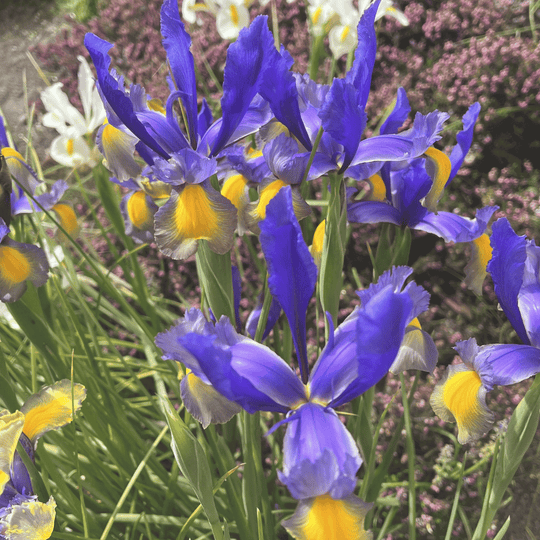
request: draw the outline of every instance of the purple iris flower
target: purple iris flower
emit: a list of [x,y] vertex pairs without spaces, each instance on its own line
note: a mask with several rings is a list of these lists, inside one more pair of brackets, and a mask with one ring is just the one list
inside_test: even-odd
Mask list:
[[495,420],[493,413],[488,409],[485,400],[486,394],[497,385],[512,385],[540,372],[540,264],[540,249],[535,243],[515,234],[505,217],[493,224],[491,240],[493,251],[492,259],[488,264],[488,270],[491,274],[499,303],[524,345],[497,344],[478,346],[474,338],[458,343],[456,348],[464,364],[451,365],[438,384],[430,400],[435,412],[445,421],[457,420],[458,426],[458,439],[460,443],[473,441],[484,435],[492,426]]
[[354,441],[333,409],[347,403],[373,386],[387,373],[400,348],[408,322],[427,307],[429,294],[416,284],[403,285],[412,270],[401,267],[382,276],[379,283],[362,292],[362,304],[334,332],[332,327],[327,345],[309,374],[305,329],[307,308],[315,287],[317,271],[294,214],[291,190],[287,185],[268,203],[266,219],[261,222],[261,243],[269,269],[269,286],[272,293],[279,301],[288,319],[300,366],[301,378],[297,376],[289,364],[265,346],[237,333],[229,320],[224,316],[216,324],[192,325],[193,313],[167,332],[159,335],[155,342],[166,352],[164,358],[182,361],[196,376],[204,377],[221,395],[249,412],[270,411],[288,414],[282,422],[288,425],[285,438],[283,470],[279,476],[295,498],[302,500],[327,494],[334,499],[343,499],[352,494],[356,484],[356,474],[362,462]]

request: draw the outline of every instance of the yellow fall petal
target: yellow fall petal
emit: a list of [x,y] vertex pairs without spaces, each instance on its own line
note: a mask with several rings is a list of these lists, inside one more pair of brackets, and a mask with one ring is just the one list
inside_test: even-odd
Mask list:
[[492,256],[492,248],[490,244],[489,236],[486,233],[477,238],[470,243],[472,250],[471,258],[464,270],[466,276],[464,282],[472,291],[479,295],[482,295],[482,288],[487,272],[487,265]]
[[[30,397],[24,404],[21,410],[25,416],[23,432],[33,443],[42,435],[48,431],[57,429],[72,421],[72,385],[70,380],[63,380],[50,386],[44,388],[39,392]],[[86,396],[86,391],[83,385],[76,383],[73,386],[73,397],[75,412],[80,409],[82,402]]]
[[69,204],[59,203],[54,205],[52,209],[53,209],[59,218],[60,224],[67,233],[73,238],[77,237],[80,231],[80,227],[78,223],[77,217],[73,209]]
[[282,524],[296,540],[371,540],[372,534],[364,529],[364,518],[372,506],[354,496],[350,496],[345,499],[332,499],[328,494],[300,502],[296,511],[292,518]]
[[[23,431],[24,421],[24,415],[19,410],[14,413],[9,413],[6,409],[0,413],[0,474],[0,494],[2,491],[8,479],[9,481],[10,469],[13,458],[20,436]],[[7,474],[7,480],[4,478]]]
[[321,260],[324,243],[325,231],[325,220],[323,220],[317,227],[314,234],[312,244],[310,248],[311,255],[312,255],[317,266],[320,267]]
[[32,266],[30,261],[26,255],[14,247],[4,245],[0,245],[0,280],[1,280],[12,286],[23,282],[29,278],[32,270]]
[[266,215],[266,207],[270,201],[279,191],[283,187],[287,185],[286,183],[278,179],[273,181],[264,188],[263,189],[260,194],[259,201],[253,213],[256,220],[260,220],[265,219]]
[[486,392],[479,375],[473,370],[461,364],[449,366],[444,377],[436,386],[430,398],[430,402],[436,414],[445,421],[456,420],[458,428],[458,441],[462,444],[478,439],[490,429],[494,421],[493,413],[487,407],[485,403],[485,396]]
[[52,534],[54,527],[56,504],[52,496],[47,503],[42,503],[36,500],[30,500],[10,507],[6,516],[0,519],[0,534],[7,540],[47,540]]
[[386,198],[386,187],[380,175],[375,174],[367,179],[371,187],[371,191],[369,195],[368,199],[372,201],[384,201]]
[[424,154],[427,158],[433,169],[431,175],[433,180],[433,184],[424,201],[424,205],[430,212],[436,212],[436,205],[441,197],[451,172],[452,166],[449,158],[441,151],[431,147]]
[[246,188],[249,180],[240,174],[236,174],[229,177],[224,183],[221,192],[222,195],[229,200],[239,210],[245,207],[245,206],[248,201],[246,195]]
[[134,192],[128,200],[126,206],[128,217],[135,227],[142,230],[146,230],[153,220],[153,215],[148,206],[145,192],[141,191],[137,192]]

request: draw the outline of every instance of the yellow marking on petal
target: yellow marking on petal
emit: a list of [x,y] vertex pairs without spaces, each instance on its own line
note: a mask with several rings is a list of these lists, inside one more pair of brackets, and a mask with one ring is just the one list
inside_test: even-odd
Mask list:
[[157,181],[151,182],[147,179],[141,180],[141,186],[145,193],[154,199],[162,199],[169,198],[172,190],[172,186],[171,185],[161,181]]
[[162,104],[161,100],[157,98],[154,98],[147,101],[147,104],[150,110],[158,112],[164,115],[166,115],[166,111]]
[[251,160],[254,159],[261,157],[263,154],[262,150],[254,149],[253,148],[249,148],[246,153],[247,153],[247,159]]
[[69,156],[73,155],[74,149],[74,140],[69,138],[66,144],[66,150]]
[[481,236],[473,240],[473,244],[477,251],[477,256],[480,264],[485,270],[488,263],[492,257],[492,248],[490,242],[489,236],[486,234],[482,234]]
[[1,149],[1,151],[2,155],[6,158],[16,158],[24,162],[24,159],[22,155],[17,151],[9,147],[5,147]]
[[482,295],[482,289],[485,278],[487,274],[487,265],[492,256],[492,249],[489,238],[487,234],[484,234],[470,243],[472,248],[471,259],[464,270],[466,276],[464,281],[467,286],[478,295]]
[[320,267],[322,257],[322,253],[324,244],[325,230],[325,220],[323,220],[317,227],[314,234],[312,244],[310,247],[310,252],[312,256],[317,267]]
[[270,201],[279,191],[283,187],[287,185],[286,183],[280,180],[275,180],[263,189],[260,194],[259,202],[254,212],[255,217],[260,220],[265,219],[266,215],[266,207]]
[[478,374],[472,370],[457,372],[448,378],[444,385],[442,396],[444,404],[450,411],[456,420],[459,429],[463,427],[468,431],[470,431],[469,427],[477,423],[479,418],[483,412],[478,397],[478,393],[482,384],[482,382]]
[[79,226],[75,212],[71,206],[63,203],[59,203],[55,205],[51,208],[55,211],[59,218],[60,224],[63,228],[69,235],[73,237],[77,236],[79,230]]
[[[11,414],[4,410],[0,418],[0,472],[8,475],[8,480],[12,462],[17,445],[23,429],[25,419],[24,414],[19,411]],[[6,483],[2,484],[4,476],[0,474],[0,494]]]
[[305,540],[366,540],[370,537],[364,529],[364,516],[358,516],[351,512],[351,507],[347,505],[343,500],[336,500],[327,495],[316,497],[308,514],[307,519],[303,527],[303,531]]
[[230,8],[230,12],[232,23],[233,21],[234,26],[238,26],[239,24],[239,16],[238,11],[235,5],[231,3]]
[[132,195],[128,200],[126,206],[127,213],[133,225],[139,229],[144,229],[151,217],[151,213],[149,210],[146,199],[146,195],[143,191],[139,191],[132,194]]
[[344,42],[350,32],[350,30],[349,26],[345,26],[340,36],[340,41],[343,42]]
[[27,501],[20,504],[13,504],[6,515],[2,520],[2,534],[6,539],[13,540],[47,540],[52,535],[54,527],[55,513],[56,504],[52,496],[47,503],[42,503],[38,501]]
[[31,264],[26,255],[15,248],[6,245],[2,245],[0,248],[0,278],[12,285],[21,283],[30,277],[32,268]]
[[369,200],[376,201],[384,201],[386,198],[386,187],[383,181],[381,175],[375,174],[368,178],[368,181],[371,187],[371,191],[369,196]]
[[312,21],[314,25],[317,25],[318,22],[322,12],[322,6],[320,6],[316,8],[316,9],[313,13],[312,17]]
[[[25,421],[23,431],[28,438],[33,442],[43,434],[48,431],[62,427],[72,421],[72,395],[71,382],[67,380],[63,380],[51,386],[46,387],[26,401],[21,410],[25,415]],[[79,409],[86,396],[86,391],[83,385],[78,384],[74,384],[73,388],[74,396],[75,412]]]
[[434,212],[436,211],[436,205],[441,197],[450,174],[452,166],[449,158],[441,151],[431,147],[424,154],[433,165],[435,170],[431,189],[425,198],[424,205],[429,211]]
[[413,326],[419,329],[421,329],[421,325],[418,319],[419,318],[414,318],[409,324],[408,326]]
[[108,147],[115,146],[121,144],[124,134],[121,130],[115,127],[108,123],[107,122],[102,132],[102,141],[103,145]]
[[10,475],[5,472],[1,470],[0,471],[0,495],[3,493],[5,486],[10,479]]
[[249,180],[239,173],[228,178],[223,185],[221,192],[222,195],[230,201],[237,209],[241,209],[241,206],[245,206],[245,201],[242,205],[242,198],[245,197],[245,189]]
[[175,211],[175,225],[177,230],[182,232],[183,237],[195,239],[210,239],[216,236],[219,232],[219,222],[218,217],[207,196],[203,188],[199,185],[186,185],[178,197],[177,204]]

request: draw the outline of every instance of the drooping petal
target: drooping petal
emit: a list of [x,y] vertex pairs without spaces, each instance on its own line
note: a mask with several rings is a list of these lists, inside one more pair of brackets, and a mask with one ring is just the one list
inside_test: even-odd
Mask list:
[[364,522],[366,515],[372,507],[373,503],[366,503],[353,495],[339,499],[334,499],[325,494],[320,496],[300,501],[296,510],[292,517],[282,522],[282,524],[295,540],[372,540],[372,534],[364,530]]
[[67,135],[61,135],[55,138],[51,144],[50,151],[51,158],[63,166],[77,168],[85,165],[94,166],[95,164],[90,148],[83,136],[78,136],[74,138]]
[[447,242],[470,242],[483,234],[492,215],[498,210],[498,206],[489,206],[481,209],[477,210],[475,219],[466,218],[450,212],[438,212],[437,214],[428,212],[413,228],[434,234],[442,238]]
[[432,373],[438,361],[438,351],[432,338],[422,329],[416,317],[406,328],[405,334],[398,353],[389,371],[394,374],[398,374],[406,370],[420,370]]
[[181,398],[186,408],[194,418],[198,420],[205,429],[211,423],[224,423],[228,421],[236,414],[241,411],[241,407],[223,396],[214,389],[212,385],[206,383],[192,372],[188,372],[181,382]]
[[24,160],[23,156],[15,150],[9,147],[3,147],[1,152],[6,161],[9,171],[21,185],[26,190],[33,194],[37,186],[41,184],[36,174],[31,167],[28,166]]
[[24,424],[24,414],[19,411],[11,414],[6,410],[0,412],[0,494],[2,493],[5,486],[10,477],[12,463],[19,439],[22,433]]
[[205,181],[199,184],[181,186],[178,190],[173,190],[170,199],[155,213],[155,239],[161,251],[166,255],[174,259],[185,259],[195,253],[200,239],[207,240],[211,249],[216,252],[223,254],[230,250],[233,243],[237,220],[235,208],[230,201],[213,189],[209,182]]
[[494,283],[494,287],[499,303],[519,337],[525,344],[530,345],[530,343],[518,305],[518,295],[522,286],[526,257],[526,240],[525,236],[520,237],[516,235],[506,218],[501,218],[494,223],[492,227],[491,243],[493,254],[487,268],[491,275]]
[[333,410],[314,403],[310,402],[300,406],[289,419],[283,447],[283,471],[278,473],[280,479],[287,487],[293,497],[300,500],[327,494],[336,499],[345,498],[353,493],[357,481],[356,474],[362,463],[357,446],[352,437]]
[[490,244],[490,240],[488,235],[484,233],[470,243],[471,247],[471,258],[464,270],[466,276],[464,282],[470,289],[478,295],[482,295],[482,289],[485,278],[487,274],[487,265],[492,256],[492,249]]
[[6,540],[47,540],[52,534],[54,527],[56,504],[52,496],[47,503],[38,502],[37,497],[23,497],[21,496],[12,502],[7,508],[0,510],[0,536]]
[[313,294],[317,278],[317,269],[309,250],[303,239],[301,230],[294,213],[291,189],[287,185],[268,203],[266,218],[259,224],[261,231],[260,240],[267,264],[269,273],[269,286],[272,293],[279,301],[288,319],[299,361],[303,381],[307,382],[306,314],[308,304]]
[[325,231],[326,228],[325,225],[326,220],[322,220],[320,224],[317,227],[314,234],[312,244],[309,249],[314,261],[318,268],[320,268],[322,257],[324,243]]
[[161,33],[163,37],[163,43],[176,87],[180,92],[183,105],[186,112],[191,144],[194,148],[198,141],[197,97],[196,88],[196,82],[193,56],[190,50],[191,38],[187,33],[180,18],[177,0],[166,0],[161,9]]
[[121,201],[120,208],[124,221],[126,234],[132,237],[136,243],[149,243],[153,241],[154,235],[154,215],[159,207],[153,202],[152,198],[143,191],[135,191],[124,196]]
[[459,132],[456,136],[457,143],[452,150],[450,156],[450,161],[452,165],[450,175],[447,183],[451,182],[459,170],[471,146],[474,133],[474,128],[481,109],[480,104],[477,102],[470,106],[468,110],[462,118],[463,124],[463,130]]
[[52,209],[55,213],[57,217],[60,224],[66,233],[70,235],[72,238],[76,238],[80,232],[80,228],[77,217],[73,208],[71,205],[63,203],[58,203],[53,206]]
[[121,181],[126,181],[131,178],[135,178],[141,173],[141,168],[134,158],[134,153],[137,142],[136,137],[117,128],[108,123],[100,127],[96,137],[96,143],[100,151],[105,158],[105,166]]
[[493,413],[488,409],[485,401],[486,390],[479,375],[475,371],[464,364],[448,366],[442,378],[437,384],[430,398],[430,403],[435,413],[444,421],[456,421],[458,428],[458,441],[462,444],[468,443],[478,439],[490,430],[495,420]]
[[[48,431],[57,429],[69,423],[73,420],[72,414],[79,410],[86,396],[86,390],[83,385],[76,383],[72,384],[70,380],[62,380],[44,388],[39,392],[31,396],[22,406],[21,411],[25,416],[23,433],[35,444],[38,438]],[[72,411],[72,399],[75,407]]]
[[220,3],[220,7],[216,16],[216,28],[221,38],[227,40],[233,40],[238,38],[241,29],[249,25],[249,12],[247,8],[242,2],[241,0],[222,0]]
[[26,289],[26,281],[29,280],[37,287],[44,285],[48,278],[48,273],[49,267],[46,256],[43,250],[35,245],[18,243],[6,237],[0,245],[0,301],[7,302],[13,302],[19,299],[24,293]]
[[240,174],[236,174],[230,176],[224,183],[222,187],[221,194],[226,198],[234,205],[238,212],[238,234],[243,235],[248,229],[245,216],[246,208],[250,201],[249,196],[249,187],[247,178]]
[[425,151],[424,155],[428,158],[426,162],[426,169],[432,179],[433,183],[429,192],[426,196],[423,205],[431,212],[436,212],[436,207],[438,202],[441,197],[451,172],[451,163],[448,157],[441,151],[431,146]]

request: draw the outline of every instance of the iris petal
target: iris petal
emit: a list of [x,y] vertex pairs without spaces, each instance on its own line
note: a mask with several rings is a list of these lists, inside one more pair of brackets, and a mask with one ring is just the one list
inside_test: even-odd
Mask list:
[[0,481],[0,495],[6,483],[9,479],[11,467],[19,439],[23,431],[24,421],[24,414],[19,411],[11,414],[5,410],[0,412],[0,473],[3,473],[0,479],[6,480],[3,484]]
[[207,240],[211,249],[216,252],[223,254],[231,249],[237,222],[236,210],[230,201],[213,189],[209,182],[204,182],[200,184],[182,186],[177,190],[173,190],[170,199],[155,213],[155,239],[161,251],[166,255],[176,259],[185,259],[195,253],[200,239]]
[[[71,414],[80,409],[82,402],[86,396],[86,391],[83,385],[77,383],[73,384],[73,399],[72,396],[72,383],[68,380],[62,380],[50,386],[45,387],[39,392],[31,396],[24,404],[20,411],[25,415],[25,420],[23,432],[33,443],[45,433],[51,430],[57,429],[71,422],[73,418]],[[75,408],[72,412],[72,398]]]
[[478,374],[464,364],[449,366],[445,372],[443,377],[436,386],[430,398],[431,405],[436,414],[444,421],[456,421],[458,426],[458,441],[463,444],[476,440],[489,431],[494,423],[494,415],[487,407],[485,402],[486,390]]
[[54,528],[55,512],[56,504],[52,496],[47,503],[42,503],[37,500],[37,497],[26,497],[16,503],[11,505],[6,509],[5,514],[0,517],[0,536],[6,540],[47,540],[52,534]]
[[526,240],[524,236],[518,238],[506,218],[502,218],[493,224],[491,239],[493,254],[487,268],[493,279],[495,292],[502,308],[521,340],[529,346],[530,343],[518,305],[518,295],[523,283],[523,279],[526,257]]
[[392,111],[382,125],[380,129],[380,135],[384,134],[397,133],[398,129],[402,126],[411,110],[405,90],[401,86],[397,92],[396,103]]
[[303,380],[307,381],[306,315],[307,307],[314,291],[317,278],[317,269],[309,250],[303,239],[301,230],[293,211],[292,195],[290,187],[286,186],[271,200],[267,207],[267,218],[260,222],[261,233],[260,238],[261,245],[268,265],[269,277],[268,281],[271,292],[279,301],[288,319],[297,353]]
[[353,495],[342,499],[333,499],[327,495],[320,496],[300,501],[296,510],[291,518],[282,522],[282,524],[295,540],[372,540],[372,534],[364,530],[364,522],[366,515],[373,505],[366,503]]

